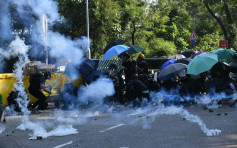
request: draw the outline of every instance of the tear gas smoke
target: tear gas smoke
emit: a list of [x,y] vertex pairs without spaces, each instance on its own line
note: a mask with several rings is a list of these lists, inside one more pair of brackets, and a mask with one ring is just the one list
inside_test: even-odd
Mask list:
[[81,88],[81,92],[79,92],[78,98],[80,102],[85,103],[89,101],[93,102],[96,105],[102,105],[105,97],[107,97],[112,96],[115,92],[112,80],[108,78],[100,77],[102,78],[97,79],[96,81],[91,83],[88,87],[85,87]]
[[73,134],[78,134],[77,129],[73,128],[71,124],[66,124],[54,125],[57,123],[51,124],[46,123],[48,122],[42,123],[44,122],[30,122],[28,118],[24,118],[24,122],[16,128],[22,130],[32,130],[33,132],[32,137],[40,136],[44,138],[46,138],[52,136],[63,136]]
[[0,123],[0,134],[4,131],[5,131],[6,128],[5,128],[4,124]]
[[15,63],[13,73],[14,71],[14,77],[16,78],[17,82],[18,83],[14,83],[14,86],[15,90],[19,92],[17,99],[16,99],[19,106],[23,114],[26,115],[30,114],[29,110],[28,110],[27,106],[29,102],[28,95],[23,84],[23,66],[29,61],[27,52],[29,48],[29,47],[25,45],[23,39],[22,41],[19,37],[15,37],[17,38],[14,41],[13,40],[9,46],[10,47],[11,55],[17,55],[19,59],[17,63]]

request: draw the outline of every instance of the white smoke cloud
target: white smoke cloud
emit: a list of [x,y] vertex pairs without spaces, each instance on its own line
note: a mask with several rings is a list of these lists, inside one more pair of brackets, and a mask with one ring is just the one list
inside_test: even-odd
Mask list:
[[86,102],[90,101],[94,103],[96,104],[94,105],[102,105],[103,103],[104,98],[107,97],[112,96],[115,92],[112,80],[108,78],[100,77],[102,78],[97,79],[96,81],[91,83],[88,87],[82,87],[80,92],[78,96],[79,101],[86,103]]
[[[25,118],[23,123],[17,127],[17,129],[24,130],[33,130],[32,137],[42,136],[40,137],[45,138],[52,136],[63,136],[72,134],[76,134],[78,133],[77,129],[73,128],[71,124],[64,124],[54,125],[57,123],[53,124],[50,124],[46,122],[45,123],[41,122],[32,122],[27,119],[29,118]],[[53,130],[48,130],[50,128]]]

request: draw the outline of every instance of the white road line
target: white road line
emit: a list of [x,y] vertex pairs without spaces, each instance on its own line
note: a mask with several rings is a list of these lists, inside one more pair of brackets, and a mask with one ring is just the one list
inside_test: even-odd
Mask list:
[[98,132],[104,132],[118,127],[125,125],[126,124],[120,124],[115,126],[114,126],[101,131]]
[[60,145],[59,145],[55,147],[52,148],[61,148],[62,147],[73,143],[73,141],[71,141],[64,144]]

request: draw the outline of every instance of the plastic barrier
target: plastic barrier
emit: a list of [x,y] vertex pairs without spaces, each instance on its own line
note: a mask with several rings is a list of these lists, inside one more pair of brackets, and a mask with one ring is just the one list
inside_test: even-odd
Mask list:
[[[16,79],[14,78],[13,73],[7,73],[5,74],[0,74],[0,92],[2,95],[3,104],[6,106],[8,105],[7,98],[8,97],[10,92],[12,91],[14,87],[14,83],[16,83]],[[50,96],[52,96],[54,97],[58,95],[60,90],[61,92],[63,89],[64,84],[66,79],[66,77],[64,74],[58,73],[53,73],[52,76],[51,80],[46,80],[45,86],[50,85],[52,86],[51,94]],[[24,86],[26,89],[30,99],[30,103],[33,103],[38,100],[28,92],[29,82],[29,76],[24,76],[23,81]],[[49,99],[49,95],[48,93],[42,90],[42,91]]]

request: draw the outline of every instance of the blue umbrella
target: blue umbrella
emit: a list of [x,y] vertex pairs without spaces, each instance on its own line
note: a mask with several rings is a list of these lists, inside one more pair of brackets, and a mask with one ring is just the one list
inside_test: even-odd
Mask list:
[[120,54],[128,50],[130,48],[128,46],[122,45],[116,45],[118,46],[114,46],[108,50],[105,54],[103,58],[103,62],[105,60],[107,60]]
[[160,69],[160,71],[166,67],[167,66],[171,64],[172,64],[178,60],[176,59],[173,59],[169,60],[164,63],[163,64]]

